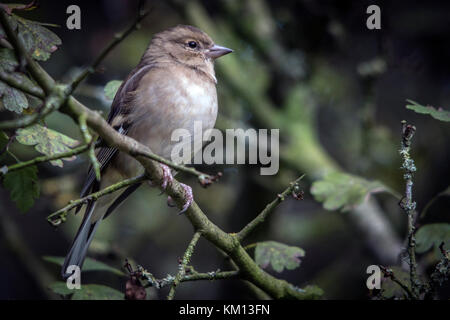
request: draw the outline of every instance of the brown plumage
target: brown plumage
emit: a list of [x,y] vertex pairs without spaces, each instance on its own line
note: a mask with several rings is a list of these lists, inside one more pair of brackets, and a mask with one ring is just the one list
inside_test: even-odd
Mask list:
[[[194,137],[194,121],[201,121],[203,130],[213,128],[216,120],[217,110],[216,78],[214,71],[214,59],[233,51],[232,50],[215,45],[211,38],[201,30],[191,26],[180,25],[154,35],[140,62],[121,85],[113,101],[108,119],[109,123],[119,132],[127,135],[148,146],[154,153],[169,159],[174,144],[171,140],[172,131],[179,128],[188,129]],[[69,276],[66,272],[68,266],[73,265],[82,266],[88,247],[101,220],[111,213],[127,196],[137,189],[138,185],[133,185],[123,192],[119,191],[87,204],[84,218],[62,268],[63,277]],[[114,148],[102,147],[96,154],[101,165],[102,177],[100,184],[96,181],[94,172],[90,167],[82,192],[82,197],[124,179],[141,174],[144,170],[136,160]],[[189,186],[184,186],[189,199],[183,210],[187,209],[192,201],[192,191]],[[167,179],[164,184],[170,183],[171,173],[167,167],[163,166]],[[194,150],[190,156],[201,150]]]

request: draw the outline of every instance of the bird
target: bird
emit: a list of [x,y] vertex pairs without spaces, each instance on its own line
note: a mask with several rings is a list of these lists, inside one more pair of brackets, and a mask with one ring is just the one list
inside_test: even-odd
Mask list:
[[[191,134],[194,139],[194,121],[200,121],[203,132],[214,127],[218,110],[218,103],[216,87],[217,83],[214,68],[214,63],[216,59],[234,51],[216,44],[206,33],[196,27],[188,25],[177,25],[154,35],[136,67],[130,72],[117,91],[112,103],[107,121],[118,133],[131,137],[150,148],[153,153],[168,159],[176,142],[171,139],[172,132],[177,129],[187,129]],[[62,266],[62,277],[67,278],[72,274],[73,266],[77,266],[81,269],[89,246],[101,221],[107,217],[131,194],[142,184],[134,184],[122,191],[118,191],[96,200],[88,200],[83,219]],[[145,171],[139,162],[127,154],[107,145],[99,138],[96,145],[100,146],[95,153],[100,164],[101,180],[97,182],[94,170],[90,165],[81,193],[83,197],[127,178],[135,177]],[[163,170],[163,180],[161,187],[166,188],[173,178],[174,172],[164,164],[160,164]],[[193,200],[192,188],[182,183],[187,200],[180,212],[184,212],[191,204]],[[192,149],[191,153],[182,159],[191,158],[202,149],[198,150]]]

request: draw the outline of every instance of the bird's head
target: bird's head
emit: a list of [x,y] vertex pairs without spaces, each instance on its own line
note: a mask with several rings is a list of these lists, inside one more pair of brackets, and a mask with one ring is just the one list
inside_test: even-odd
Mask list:
[[152,39],[148,51],[148,55],[157,61],[174,61],[192,68],[201,69],[213,69],[214,60],[233,51],[231,49],[217,45],[214,42],[206,33],[195,27],[184,25],[177,26],[156,34]]

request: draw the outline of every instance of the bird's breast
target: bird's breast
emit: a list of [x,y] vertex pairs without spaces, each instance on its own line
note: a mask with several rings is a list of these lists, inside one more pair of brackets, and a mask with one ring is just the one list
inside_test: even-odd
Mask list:
[[[198,128],[200,123],[203,132],[214,127],[218,109],[216,88],[213,82],[192,72],[180,72],[176,71],[150,75],[149,80],[144,77],[135,99],[136,107],[140,110],[135,115],[134,123],[129,135],[150,147],[153,152],[170,159],[172,149],[176,142],[172,138],[174,131],[178,129],[187,130],[194,139],[194,125]],[[193,154],[200,150],[192,150]]]

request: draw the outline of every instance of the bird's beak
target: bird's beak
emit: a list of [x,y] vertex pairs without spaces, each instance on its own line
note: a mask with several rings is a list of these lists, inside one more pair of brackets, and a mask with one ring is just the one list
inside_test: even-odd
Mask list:
[[215,45],[208,50],[207,49],[206,56],[213,59],[216,59],[220,57],[229,53],[233,52],[233,50],[228,48],[217,45]]

